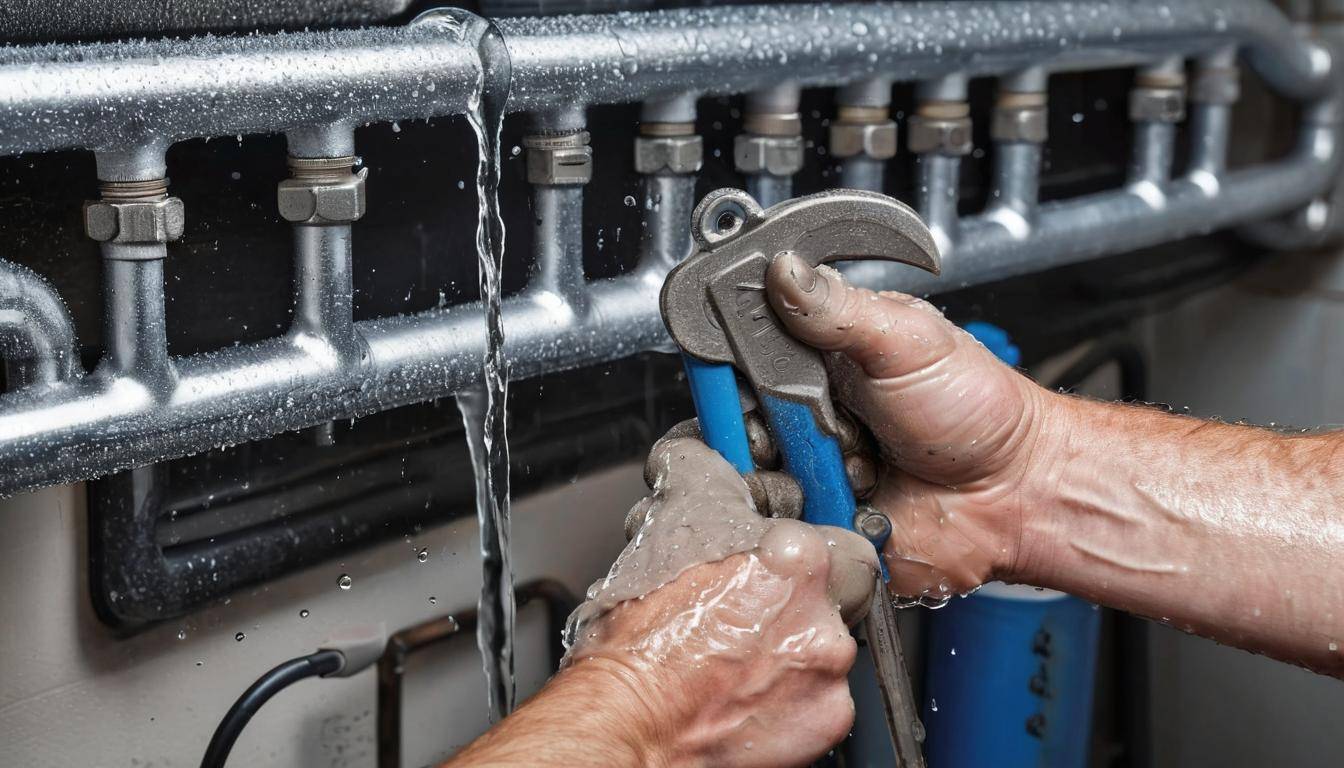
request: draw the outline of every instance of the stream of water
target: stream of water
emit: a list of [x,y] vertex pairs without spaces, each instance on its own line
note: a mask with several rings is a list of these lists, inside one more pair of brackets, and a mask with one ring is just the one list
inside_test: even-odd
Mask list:
[[452,9],[437,10],[425,21],[453,26],[464,41],[474,43],[478,58],[478,76],[467,117],[477,139],[478,159],[476,179],[478,206],[476,244],[481,302],[484,308],[486,340],[480,388],[457,395],[473,465],[482,562],[482,586],[478,605],[477,636],[487,684],[487,702],[491,723],[512,712],[515,701],[514,657],[515,598],[510,555],[510,487],[506,405],[508,377],[501,310],[505,231],[499,209],[500,135],[510,84],[509,57],[501,35],[493,25],[474,15]]

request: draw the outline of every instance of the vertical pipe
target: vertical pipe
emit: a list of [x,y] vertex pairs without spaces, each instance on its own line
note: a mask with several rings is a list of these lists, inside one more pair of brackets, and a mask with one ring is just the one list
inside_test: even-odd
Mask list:
[[1221,178],[1226,169],[1230,135],[1232,106],[1239,96],[1239,76],[1236,67],[1236,48],[1229,47],[1202,58],[1197,62],[1194,79],[1191,85],[1191,132],[1192,140],[1190,174],[1203,173],[1215,179]]
[[104,317],[105,357],[99,369],[114,375],[132,377],[147,384],[160,383],[170,375],[171,365],[167,350],[162,258],[121,258],[123,249],[116,244],[107,243],[102,246],[104,261],[104,297],[106,302]]
[[584,187],[577,185],[538,185],[533,189],[535,265],[528,284],[529,290],[548,292],[561,298],[579,314],[586,302],[583,258],[582,225]]
[[954,75],[919,84],[917,91],[918,106],[916,114],[911,117],[907,140],[910,150],[917,155],[917,208],[932,231],[935,241],[945,256],[951,251],[957,236],[959,192],[960,158],[971,152],[971,124],[966,96],[967,82],[964,75]]
[[293,232],[295,252],[294,316],[292,322],[292,332],[317,337],[339,348],[354,341],[352,305],[352,234],[350,224],[316,226],[295,226]]
[[352,223],[362,217],[365,208],[364,181],[367,171],[352,173],[356,161],[353,131],[349,125],[338,123],[295,127],[286,133],[290,178],[282,182],[276,195],[281,216],[293,224],[294,259],[294,312],[290,332],[292,336],[317,339],[333,350],[338,358],[347,361],[358,359],[362,346],[353,324]]
[[592,176],[592,152],[587,131],[582,128],[582,110],[572,110],[563,114],[538,115],[534,119],[534,133],[525,137],[528,179],[532,186],[534,218],[533,264],[528,283],[528,291],[557,297],[576,314],[582,315],[588,306],[584,275],[582,229],[584,186]]
[[162,397],[172,386],[173,368],[167,349],[163,262],[167,255],[166,243],[180,236],[183,221],[181,200],[169,197],[162,145],[150,145],[121,151],[95,153],[102,199],[85,205],[85,227],[89,235],[100,242],[103,264],[105,353],[99,368],[101,375],[132,378]]
[[1184,61],[1179,57],[1172,57],[1142,69],[1136,75],[1135,86],[1130,93],[1129,110],[1134,132],[1133,150],[1129,170],[1130,184],[1151,184],[1160,188],[1171,179],[1176,129],[1176,124],[1185,118],[1185,90]]
[[[1002,211],[1010,211],[1028,226],[1034,217],[1039,195],[1039,175],[1043,143],[1047,140],[1047,75],[1041,68],[1032,68],[1004,78],[1001,82],[991,125],[991,137],[994,142],[994,175],[991,207]],[[1021,227],[1017,234],[1025,236],[1028,227]]]
[[841,158],[840,181],[842,187],[878,192],[884,191],[886,162],[896,154],[896,125],[889,117],[891,84],[890,78],[875,78],[844,86],[837,94],[837,114],[830,127],[830,149],[832,156]]
[[744,174],[747,192],[764,208],[792,197],[792,178],[803,166],[803,143],[801,135],[801,118],[799,113],[800,87],[794,82],[786,82],[769,89],[748,94],[744,118],[744,132],[735,139],[734,153],[737,169]]

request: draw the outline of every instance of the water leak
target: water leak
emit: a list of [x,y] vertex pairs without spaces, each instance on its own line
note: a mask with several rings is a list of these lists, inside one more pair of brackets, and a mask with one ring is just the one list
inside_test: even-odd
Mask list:
[[486,342],[482,365],[482,387],[457,395],[473,465],[482,561],[482,585],[478,606],[477,638],[487,683],[487,704],[491,723],[500,720],[513,709],[515,694],[513,647],[515,608],[509,545],[509,454],[506,429],[507,375],[501,307],[505,233],[498,200],[500,177],[500,134],[510,87],[511,67],[503,38],[493,24],[468,12],[443,8],[423,15],[419,22],[437,24],[456,33],[461,40],[473,42],[477,57],[477,77],[466,116],[479,144],[476,183],[478,214],[476,240],[480,294],[484,309]]

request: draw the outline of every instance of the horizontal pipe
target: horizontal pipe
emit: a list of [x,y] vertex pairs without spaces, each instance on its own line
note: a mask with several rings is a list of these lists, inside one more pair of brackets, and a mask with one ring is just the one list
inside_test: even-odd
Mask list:
[[[566,105],[628,102],[669,97],[690,91],[721,95],[767,89],[786,76],[805,86],[839,85],[897,73],[904,79],[929,79],[957,72],[969,75],[1005,74],[1036,64],[1047,54],[1051,71],[1139,64],[1176,51],[1191,56],[1239,43],[1252,66],[1278,92],[1303,101],[1320,97],[1330,88],[1330,59],[1320,47],[1301,38],[1282,15],[1264,0],[1175,0],[1162,4],[1097,2],[1067,4],[1035,1],[844,5],[815,4],[694,8],[640,13],[498,21],[513,61],[513,111],[549,112]],[[360,123],[465,113],[476,76],[475,51],[451,25],[433,21],[406,27],[80,45],[0,47],[0,155],[74,148],[109,149],[196,137],[275,132],[313,123]]]
[[[46,485],[81,480],[198,451],[204,446],[227,445],[444,396],[476,384],[484,341],[479,306],[463,306],[355,324],[369,351],[359,365],[347,365],[321,345],[310,347],[291,337],[176,360],[175,390],[154,403],[132,379],[96,377],[50,391],[17,391],[0,399],[0,493],[9,494]],[[1334,125],[1308,126],[1300,150],[1283,162],[1229,173],[1214,190],[1188,179],[1042,205],[1028,231],[1015,231],[989,215],[962,220],[955,249],[945,255],[941,278],[926,278],[907,268],[889,269],[871,261],[853,274],[862,283],[920,294],[951,290],[1213,231],[1253,217],[1292,210],[1331,190],[1340,166]],[[524,294],[504,302],[505,352],[513,379],[607,361],[665,345],[665,331],[657,308],[662,270],[648,269],[588,285],[589,311],[581,317],[559,306],[553,294]]]
[[11,387],[33,384],[49,385],[75,378],[82,374],[78,361],[76,335],[66,304],[46,280],[26,267],[0,259],[0,356],[17,379],[9,382]]

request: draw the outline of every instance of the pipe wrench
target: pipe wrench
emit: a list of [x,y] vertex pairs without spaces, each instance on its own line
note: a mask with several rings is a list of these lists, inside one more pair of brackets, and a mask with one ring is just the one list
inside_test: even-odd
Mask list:
[[[785,201],[763,210],[747,192],[722,188],[706,196],[693,211],[691,225],[697,251],[670,271],[661,290],[660,306],[665,326],[681,350],[703,438],[741,473],[754,471],[736,381],[739,372],[756,396],[787,471],[799,484],[804,494],[803,521],[858,530],[880,550],[891,528],[861,524],[844,466],[835,411],[821,353],[788,335],[770,305],[764,290],[765,271],[778,253],[792,252],[812,266],[848,259],[882,259],[911,265],[938,274],[941,259],[930,230],[913,210],[888,196],[865,191],[833,190]],[[915,708],[900,654],[890,603],[879,588],[867,628],[879,675],[895,752],[900,765],[922,765]]]

